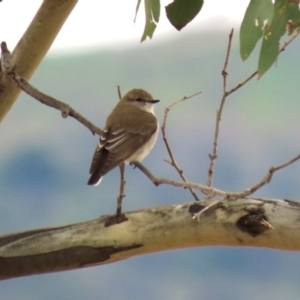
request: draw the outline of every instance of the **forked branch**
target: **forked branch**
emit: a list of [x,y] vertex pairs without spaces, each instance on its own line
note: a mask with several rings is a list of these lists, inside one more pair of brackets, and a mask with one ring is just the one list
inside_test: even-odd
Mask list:
[[[171,109],[176,105],[197,95],[201,94],[201,92],[198,92],[188,97],[184,97],[170,104],[165,110],[164,116],[163,123],[161,127],[163,140],[167,149],[168,155],[169,153],[170,160],[164,160],[167,162],[171,164],[176,170],[184,182],[188,182],[182,170],[177,163],[173,154],[166,135],[166,126],[168,114]],[[199,201],[199,199],[192,187],[188,187],[189,190],[196,201]]]
[[211,187],[213,183],[213,175],[215,162],[217,158],[217,154],[218,140],[220,129],[220,124],[223,110],[227,95],[227,77],[228,75],[227,70],[227,66],[229,61],[229,57],[232,43],[233,34],[234,30],[232,29],[230,34],[229,37],[228,45],[224,65],[222,72],[223,80],[223,93],[219,109],[217,110],[216,121],[214,136],[213,147],[212,153],[209,154],[210,162],[208,170],[207,185],[207,186]]
[[74,118],[90,130],[94,134],[96,133],[100,135],[102,132],[102,130],[93,124],[67,104],[56,99],[41,92],[28,83],[24,78],[18,75],[15,71],[11,61],[11,56],[9,51],[5,42],[1,42],[1,49],[2,53],[1,58],[1,64],[4,75],[5,74],[22,90],[27,94],[42,103],[53,108],[60,110],[63,117],[65,118],[69,116]]
[[[211,187],[212,185],[215,162],[218,156],[217,155],[218,140],[220,129],[220,124],[223,110],[225,102],[227,97],[242,87],[257,75],[258,71],[254,72],[243,81],[228,91],[227,90],[227,77],[228,75],[227,68],[229,61],[229,57],[231,49],[233,34],[233,28],[230,33],[228,43],[226,55],[224,65],[222,72],[223,80],[223,94],[220,102],[220,106],[217,112],[216,117],[216,121],[212,153],[209,154],[210,161],[208,171],[207,187]],[[270,182],[273,173],[281,168],[272,171],[271,167],[269,176],[268,174],[267,176],[254,186],[236,195],[239,197],[246,196],[251,194],[259,188],[269,182]],[[294,35],[285,43],[282,46],[279,50],[280,53],[284,51],[289,44],[300,34],[298,32]],[[289,161],[285,166],[290,165]]]

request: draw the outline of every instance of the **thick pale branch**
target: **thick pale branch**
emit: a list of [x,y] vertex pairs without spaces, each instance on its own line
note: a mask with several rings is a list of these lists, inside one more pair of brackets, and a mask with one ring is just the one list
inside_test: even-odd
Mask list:
[[[57,0],[44,0],[34,18],[12,53],[12,61],[19,75],[28,80],[33,74],[49,49],[64,23],[75,6],[78,0],[69,0],[65,1]],[[0,76],[0,122],[1,122],[10,109],[20,93],[20,89],[14,84],[2,76]],[[12,24],[8,24],[9,27]]]
[[251,246],[287,250],[300,250],[300,206],[298,202],[266,199],[228,199],[221,201],[216,205],[205,211],[198,220],[192,217],[213,202],[206,200],[197,202],[153,208],[126,213],[128,221],[105,228],[106,216],[88,222],[53,228],[47,228],[0,236],[0,280],[21,276],[66,270],[113,262],[135,256],[159,251],[190,247],[211,246]]

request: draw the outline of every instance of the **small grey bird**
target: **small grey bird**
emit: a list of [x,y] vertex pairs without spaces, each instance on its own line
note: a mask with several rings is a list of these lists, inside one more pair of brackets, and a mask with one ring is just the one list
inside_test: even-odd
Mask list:
[[111,170],[125,162],[140,162],[147,156],[154,145],[157,138],[159,126],[156,116],[154,114],[153,105],[160,100],[153,100],[153,98],[147,91],[140,89],[132,89],[120,100],[107,119],[105,127],[101,136],[93,157],[90,169],[91,176],[88,181],[88,185],[98,185],[101,181],[102,177]]

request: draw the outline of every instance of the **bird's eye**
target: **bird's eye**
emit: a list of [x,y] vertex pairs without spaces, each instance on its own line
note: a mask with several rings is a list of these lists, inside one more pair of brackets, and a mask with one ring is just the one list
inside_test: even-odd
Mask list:
[[139,97],[139,98],[134,99],[139,102],[143,101],[143,99]]

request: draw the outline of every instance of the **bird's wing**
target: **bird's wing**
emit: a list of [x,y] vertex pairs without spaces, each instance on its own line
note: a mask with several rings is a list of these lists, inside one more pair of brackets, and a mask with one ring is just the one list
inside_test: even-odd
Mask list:
[[99,142],[95,150],[91,164],[90,168],[89,173],[92,174],[94,173],[98,165],[100,164],[101,160],[104,162],[106,161],[108,153],[103,153],[104,148],[106,139],[108,133],[108,129],[104,129],[103,132],[100,137]]
[[108,172],[115,167],[119,165],[132,155],[135,151],[148,142],[151,137],[157,129],[157,122],[155,118],[155,122],[148,122],[141,125],[129,128],[106,128],[100,138],[99,143],[95,151],[90,170],[90,174],[96,172],[103,176]]

